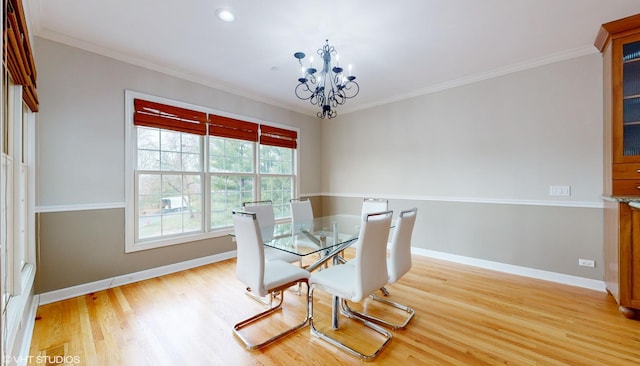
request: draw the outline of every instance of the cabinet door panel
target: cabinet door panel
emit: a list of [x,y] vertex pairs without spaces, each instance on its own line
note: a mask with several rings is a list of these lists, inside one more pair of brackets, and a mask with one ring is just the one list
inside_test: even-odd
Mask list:
[[623,305],[634,308],[640,308],[640,278],[638,277],[640,274],[640,210],[632,208],[631,212],[632,228],[632,237],[629,244],[630,248],[621,251],[621,260],[628,266],[626,269],[626,275],[624,278],[628,285],[629,290],[628,303]]
[[640,162],[640,35],[635,34],[619,38],[614,41],[612,66],[614,91],[613,106],[614,149],[615,153],[614,162]]

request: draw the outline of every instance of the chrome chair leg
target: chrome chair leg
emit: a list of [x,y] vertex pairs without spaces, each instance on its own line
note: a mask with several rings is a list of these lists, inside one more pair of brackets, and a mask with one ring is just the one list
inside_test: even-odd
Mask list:
[[[293,283],[283,285],[279,288],[275,289],[271,293],[279,293],[280,297],[278,303],[274,306],[269,307],[268,309],[251,317],[236,323],[233,327],[234,335],[240,339],[248,350],[255,350],[266,346],[274,342],[279,339],[288,335],[307,325],[310,319],[309,308],[307,304],[307,311],[305,317],[302,322],[297,324],[278,334],[277,334],[262,342],[255,344],[250,343],[240,332],[241,329],[279,310],[282,310],[282,305],[284,298],[284,290],[285,290],[293,285]],[[309,298],[309,285],[307,280],[299,282],[304,282],[307,286],[307,301]],[[270,297],[272,298],[277,296]]]
[[[314,288],[312,287],[309,293],[309,321],[311,334],[337,347],[342,349],[355,356],[358,357],[364,361],[370,361],[374,359],[390,341],[392,338],[392,334],[386,330],[373,323],[354,316],[352,319],[359,321],[365,326],[371,329],[385,337],[384,341],[372,354],[365,354],[343,343],[327,334],[322,332],[315,327],[313,321],[313,292]],[[346,299],[341,301],[345,303]]]
[[341,312],[347,316],[353,317],[383,325],[395,330],[400,329],[404,329],[412,319],[414,317],[415,313],[414,309],[378,296],[374,294],[369,296],[374,300],[385,304],[408,313],[408,314],[404,322],[398,324],[389,322],[381,318],[370,315],[363,312],[359,312],[351,309],[346,301],[343,302]]
[[[273,302],[274,298],[278,298],[278,296],[283,297],[283,295],[281,291],[275,292],[270,293],[268,296],[268,300],[267,300],[262,297],[258,296],[252,292],[250,288],[247,288],[245,292],[246,295],[255,301],[265,306],[269,309],[273,307]],[[282,299],[279,301],[282,302]]]

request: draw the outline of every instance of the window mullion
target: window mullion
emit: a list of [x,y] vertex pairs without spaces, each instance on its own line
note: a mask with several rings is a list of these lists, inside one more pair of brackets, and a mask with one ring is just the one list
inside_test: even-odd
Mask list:
[[202,209],[202,226],[205,233],[211,232],[211,184],[209,164],[209,135],[205,135],[203,138],[203,142],[201,148],[201,179],[202,185],[201,189]]

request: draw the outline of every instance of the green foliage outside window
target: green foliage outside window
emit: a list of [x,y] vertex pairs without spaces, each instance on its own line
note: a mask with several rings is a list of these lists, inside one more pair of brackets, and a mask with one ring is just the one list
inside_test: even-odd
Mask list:
[[[254,142],[211,136],[206,137],[156,128],[138,127],[136,131],[137,135],[136,187],[137,205],[137,240],[145,240],[206,231],[232,227],[232,211],[241,207],[243,202],[259,200],[272,200],[276,218],[290,217],[289,200],[293,198],[294,184],[294,149],[260,145]],[[204,224],[205,210],[209,211],[210,224]],[[208,155],[204,156],[203,141],[207,141]],[[209,203],[204,201],[207,194]]]

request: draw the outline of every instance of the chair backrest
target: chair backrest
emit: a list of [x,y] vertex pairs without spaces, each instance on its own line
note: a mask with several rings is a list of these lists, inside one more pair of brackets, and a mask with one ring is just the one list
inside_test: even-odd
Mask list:
[[384,199],[376,198],[365,198],[362,205],[361,212],[361,216],[371,213],[387,211],[388,209],[388,200]]
[[257,201],[253,202],[243,202],[243,210],[247,212],[251,212],[256,213],[256,215],[259,226],[262,230],[263,239],[270,241],[273,234],[273,228],[275,224],[275,216],[273,208],[272,201]]
[[412,262],[411,259],[411,238],[417,215],[417,208],[411,208],[413,209],[401,211],[398,217],[389,247],[390,256],[387,262],[388,265],[389,283],[394,283],[411,269]]
[[247,212],[233,212],[233,221],[237,251],[236,277],[248,287],[254,293],[259,296],[263,296],[267,295],[264,285],[264,269],[265,265],[264,250],[261,233],[255,213]]
[[358,240],[360,244],[356,247],[355,267],[356,265],[356,289],[354,297],[350,300],[358,302],[375,291],[388,283],[388,278],[386,256],[387,241],[390,229],[393,211],[385,211],[380,213],[367,214],[364,216]]
[[294,222],[311,222],[314,218],[312,206],[310,200],[290,199],[290,205],[292,220]]

